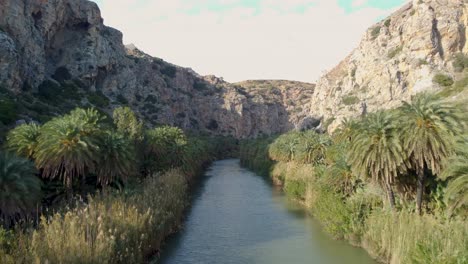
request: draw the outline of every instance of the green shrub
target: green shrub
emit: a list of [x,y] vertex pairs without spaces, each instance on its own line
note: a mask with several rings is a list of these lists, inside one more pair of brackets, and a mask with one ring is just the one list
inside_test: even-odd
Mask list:
[[418,62],[418,66],[427,65],[429,64],[427,60],[423,59],[419,59]]
[[371,31],[371,35],[372,39],[376,39],[379,35],[381,31],[381,27],[379,26],[374,27]]
[[455,55],[454,62],[453,60],[453,65],[454,69],[458,72],[462,72],[463,71],[467,68],[468,68],[468,56],[462,53],[458,53],[460,54]]
[[389,51],[388,55],[387,55],[389,59],[392,59],[397,55],[404,49],[402,48],[404,47],[400,46],[398,47],[397,47]]
[[391,19],[387,19],[384,23],[385,26],[388,27],[391,25]]
[[297,199],[301,199],[301,200],[305,199],[306,189],[306,182],[303,181],[305,180],[300,179],[296,179],[294,180],[286,181],[285,184],[284,189],[287,194],[292,196]]
[[465,76],[465,77],[455,82],[453,86],[446,87],[441,91],[438,93],[443,97],[447,97],[461,93],[467,86],[468,88],[468,76]]
[[177,72],[177,68],[171,65],[167,64],[160,70],[161,73],[171,78],[175,78]]
[[18,115],[17,110],[17,104],[11,99],[6,97],[0,96],[0,122],[6,125],[8,125],[16,121]]
[[444,87],[448,87],[454,84],[454,82],[453,78],[447,75],[441,74],[436,74],[433,79],[433,82],[439,85]]
[[345,105],[354,105],[360,102],[360,100],[357,96],[351,95],[347,95],[342,98],[342,103]]
[[194,83],[194,89],[200,91],[206,90],[207,88],[207,86],[205,82],[200,80],[196,80]]
[[341,197],[333,192],[333,191],[318,187],[316,199],[313,206],[312,211],[314,215],[321,223],[326,231],[334,237],[337,238],[344,238],[348,232],[351,212]]
[[94,105],[94,106],[103,108],[108,107],[110,102],[108,98],[100,91],[95,91],[97,92],[90,92],[87,97],[89,102]]
[[43,82],[38,86],[38,95],[39,97],[48,101],[53,102],[59,101],[58,97],[57,95],[61,94],[61,89],[60,85],[55,82],[50,80],[47,80]]

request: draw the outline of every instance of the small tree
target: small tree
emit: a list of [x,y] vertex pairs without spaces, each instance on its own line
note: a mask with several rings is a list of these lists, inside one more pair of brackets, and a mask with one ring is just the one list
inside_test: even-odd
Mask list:
[[128,107],[119,107],[114,110],[113,115],[114,123],[117,128],[118,133],[119,132],[128,138],[132,140],[143,140],[143,130],[144,126],[142,122],[138,119],[133,111]]

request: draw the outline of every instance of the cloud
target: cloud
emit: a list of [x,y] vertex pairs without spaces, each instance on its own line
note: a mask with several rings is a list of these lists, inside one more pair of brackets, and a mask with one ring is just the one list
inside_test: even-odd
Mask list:
[[368,3],[368,0],[354,0],[352,3],[352,7],[355,8],[361,7]]
[[[289,79],[314,82],[324,70],[331,68],[347,55],[358,43],[365,30],[380,17],[387,15],[389,11],[376,8],[363,7],[352,13],[347,13],[333,0],[268,0],[256,1],[257,4],[244,4],[246,0],[218,0],[231,7],[220,10],[213,6],[214,0],[173,0],[169,1],[157,0],[99,0],[105,23],[124,32],[124,43],[132,43],[149,54],[179,65],[192,68],[201,74],[213,74],[224,77],[227,81],[239,81],[247,79]],[[197,12],[191,12],[197,6]]]

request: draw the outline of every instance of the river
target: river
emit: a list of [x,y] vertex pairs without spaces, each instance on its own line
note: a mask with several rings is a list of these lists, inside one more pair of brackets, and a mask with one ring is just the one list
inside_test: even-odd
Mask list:
[[329,264],[366,264],[375,263],[364,250],[350,246],[346,242],[333,240],[322,230],[318,222],[307,213],[304,208],[286,198],[283,192],[272,186],[268,180],[253,173],[239,165],[239,160],[232,160],[217,161],[206,173],[201,180],[193,195],[192,205],[184,225],[184,229],[170,239],[163,249],[159,263],[168,264],[221,264],[225,263],[240,264],[296,264],[306,263]]

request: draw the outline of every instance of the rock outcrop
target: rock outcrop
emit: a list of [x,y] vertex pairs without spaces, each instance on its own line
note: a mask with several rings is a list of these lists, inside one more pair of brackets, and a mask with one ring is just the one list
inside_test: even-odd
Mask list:
[[364,113],[382,109],[397,107],[404,100],[410,100],[411,96],[419,92],[429,90],[439,90],[443,88],[433,82],[433,77],[437,74],[442,74],[453,79],[461,78],[464,73],[459,73],[453,63],[457,55],[465,57],[468,51],[467,39],[468,9],[464,0],[415,0],[403,7],[389,17],[376,24],[367,31],[359,46],[335,68],[322,77],[317,84],[316,91],[308,107],[310,115],[315,116],[328,120],[330,130],[334,130],[344,118],[360,116]]
[[[50,97],[55,93],[69,93],[65,89],[78,90],[75,94],[80,97],[76,105],[98,105],[106,111],[111,112],[112,108],[122,104],[128,104],[142,117],[151,123],[176,125],[184,129],[240,137],[250,137],[266,134],[280,133],[294,128],[294,123],[304,117],[284,99],[291,93],[280,87],[266,90],[261,93],[252,92],[252,84],[247,88],[226,82],[213,76],[200,76],[190,69],[180,67],[150,56],[142,52],[132,45],[125,47],[122,43],[122,33],[103,24],[99,8],[95,3],[85,0],[0,0],[0,84],[19,96],[28,93],[39,98],[44,93]],[[294,89],[307,91],[301,95],[304,100],[310,99],[314,85],[294,82]],[[55,108],[49,111],[56,112],[61,110]],[[33,112],[37,102],[33,101]]]

